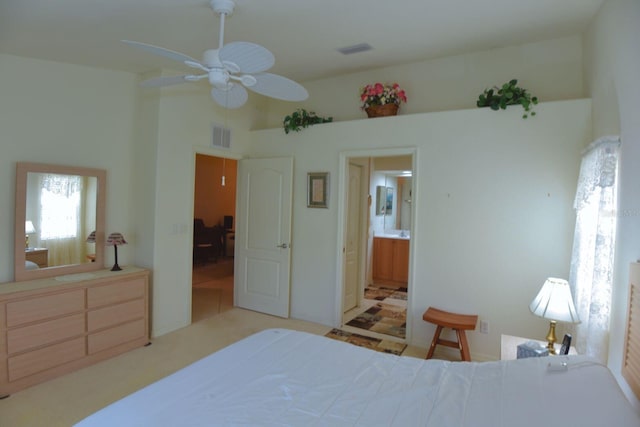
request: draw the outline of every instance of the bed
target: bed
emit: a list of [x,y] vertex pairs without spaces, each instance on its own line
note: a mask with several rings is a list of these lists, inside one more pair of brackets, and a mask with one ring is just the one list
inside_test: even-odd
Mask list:
[[626,399],[608,368],[584,356],[562,356],[481,363],[426,360],[377,352],[320,336],[286,329],[269,329],[253,335],[208,356],[106,407],[78,423],[77,427],[120,426],[391,426],[588,426],[640,427],[640,417]]

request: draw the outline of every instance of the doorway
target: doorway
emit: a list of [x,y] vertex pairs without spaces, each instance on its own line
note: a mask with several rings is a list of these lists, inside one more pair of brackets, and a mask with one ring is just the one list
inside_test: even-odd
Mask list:
[[194,187],[194,219],[192,282],[192,322],[196,322],[210,317],[232,308],[234,301],[234,272],[237,160],[209,155],[196,153]]
[[410,260],[413,205],[413,153],[398,155],[372,155],[368,157],[346,157],[345,162],[344,235],[342,284],[341,325],[347,331],[384,339],[407,341],[407,311],[409,298]]

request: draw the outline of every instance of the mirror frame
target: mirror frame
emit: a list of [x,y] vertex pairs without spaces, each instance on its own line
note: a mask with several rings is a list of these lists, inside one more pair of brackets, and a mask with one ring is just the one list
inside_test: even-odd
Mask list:
[[[16,167],[15,227],[14,260],[14,280],[17,282],[86,272],[104,269],[105,231],[106,181],[106,171],[101,169],[22,162],[17,162]],[[26,258],[25,249],[26,192],[28,173],[51,173],[69,175],[92,176],[97,177],[96,224],[95,262],[50,267],[32,270],[26,270],[25,265]]]

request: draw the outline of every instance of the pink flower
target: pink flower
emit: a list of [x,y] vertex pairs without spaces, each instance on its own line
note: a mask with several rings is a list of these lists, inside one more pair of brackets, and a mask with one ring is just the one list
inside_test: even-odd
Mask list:
[[361,95],[362,109],[368,108],[369,106],[376,105],[394,104],[399,105],[403,102],[407,102],[406,92],[400,88],[399,83],[387,84],[378,83],[370,84],[363,87],[361,91]]

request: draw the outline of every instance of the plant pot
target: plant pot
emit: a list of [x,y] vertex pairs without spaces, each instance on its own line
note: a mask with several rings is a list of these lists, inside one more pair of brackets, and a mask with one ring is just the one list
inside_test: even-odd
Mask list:
[[392,104],[377,105],[371,106],[366,108],[365,110],[369,118],[389,116],[393,116],[397,115],[398,108],[400,107],[396,104],[390,103]]

